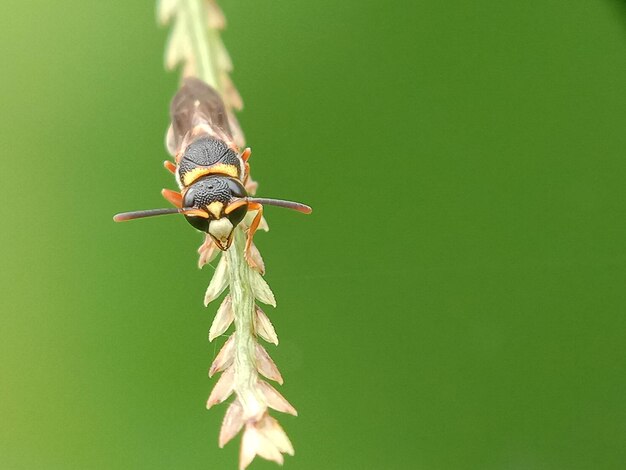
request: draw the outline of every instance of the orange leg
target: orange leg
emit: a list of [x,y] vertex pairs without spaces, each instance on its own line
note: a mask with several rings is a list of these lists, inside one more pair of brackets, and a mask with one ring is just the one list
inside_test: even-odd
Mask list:
[[168,160],[167,160],[163,162],[164,167],[173,174],[175,174],[176,170],[176,165],[172,162]]
[[176,207],[181,208],[182,208],[183,204],[183,199],[182,195],[178,192],[172,190],[166,189],[162,189],[161,193],[165,199],[169,201],[170,203]]
[[249,178],[250,172],[250,166],[248,162],[246,160],[244,163],[244,170],[243,181],[244,185],[246,184]]
[[248,204],[248,210],[258,210],[248,230],[246,243],[245,250],[245,257],[249,265],[256,270],[260,271],[263,269],[255,263],[252,259],[250,255],[250,251],[253,238],[262,218],[263,212],[263,207],[261,204],[252,202]]
[[245,186],[249,178],[250,172],[250,166],[248,162],[249,157],[250,159],[251,153],[251,149],[247,148],[242,152],[241,157],[244,163],[244,169],[243,180],[244,186]]

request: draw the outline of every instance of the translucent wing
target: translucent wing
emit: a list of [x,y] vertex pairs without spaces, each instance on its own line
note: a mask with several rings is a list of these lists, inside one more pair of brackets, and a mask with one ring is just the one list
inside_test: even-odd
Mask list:
[[170,107],[171,124],[167,136],[167,149],[173,157],[178,154],[188,145],[199,137],[209,135],[214,138],[222,140],[237,150],[233,137],[228,113],[218,92],[204,82],[196,78],[188,77],[183,80],[183,85],[172,100]]

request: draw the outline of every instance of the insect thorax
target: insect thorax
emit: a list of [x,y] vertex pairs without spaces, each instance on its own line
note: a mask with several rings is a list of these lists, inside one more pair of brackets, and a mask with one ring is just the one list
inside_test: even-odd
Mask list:
[[208,137],[202,137],[193,142],[186,148],[178,166],[178,178],[183,187],[187,187],[199,178],[208,175],[218,174],[232,177],[241,180],[243,173],[243,162],[241,158],[234,150],[221,140]]

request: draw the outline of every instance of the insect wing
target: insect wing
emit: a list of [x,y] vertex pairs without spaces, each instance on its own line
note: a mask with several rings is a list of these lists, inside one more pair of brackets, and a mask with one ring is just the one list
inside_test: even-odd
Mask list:
[[229,121],[229,117],[222,100],[218,93],[211,87],[199,79],[189,77],[184,79],[183,85],[172,100],[170,107],[171,124],[167,136],[167,147],[170,154],[176,155],[185,147],[199,137],[208,135],[214,138],[218,138],[235,147],[233,140],[233,134]]

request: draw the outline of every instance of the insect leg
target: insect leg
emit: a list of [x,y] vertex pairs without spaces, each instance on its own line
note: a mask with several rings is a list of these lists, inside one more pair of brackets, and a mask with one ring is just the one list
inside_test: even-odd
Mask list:
[[250,255],[251,246],[254,235],[259,225],[263,215],[263,207],[261,204],[252,202],[248,204],[248,210],[256,210],[258,211],[253,220],[248,230],[246,243],[245,250],[245,257],[249,265],[254,269],[258,271],[262,272],[262,268],[259,266],[257,264]]
[[176,170],[176,165],[172,162],[168,160],[167,160],[163,162],[164,167],[173,174],[175,174]]
[[181,208],[182,208],[183,204],[183,200],[182,195],[178,192],[172,190],[166,189],[162,189],[161,193],[166,200],[176,207]]

